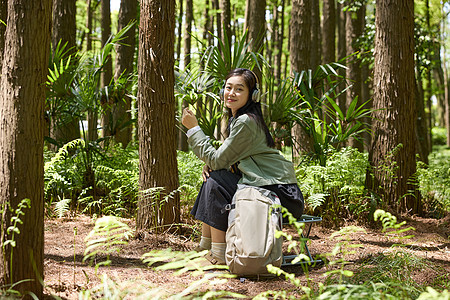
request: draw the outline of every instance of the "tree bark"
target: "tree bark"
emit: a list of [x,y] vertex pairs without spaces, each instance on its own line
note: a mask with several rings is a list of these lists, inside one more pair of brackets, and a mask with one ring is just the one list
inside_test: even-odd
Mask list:
[[385,207],[413,213],[419,212],[419,199],[415,197],[415,186],[409,183],[416,171],[415,150],[415,127],[414,62],[414,0],[378,0],[376,6],[376,26],[374,72],[374,106],[373,139],[369,155],[373,176],[367,175],[367,188],[381,196]]
[[[68,54],[72,54],[76,53],[76,0],[53,0],[53,16],[52,21],[53,25],[52,38],[52,46],[55,50],[60,41],[62,46],[67,43],[66,50],[69,50]],[[79,117],[65,113],[63,113],[64,115],[59,114],[50,116],[50,132],[44,133],[55,140],[64,144],[75,139],[80,138],[80,132]],[[59,101],[71,101],[67,99],[59,99]],[[63,123],[61,120],[69,120]]]
[[[6,28],[5,24],[0,23],[0,70],[1,68],[1,63],[3,60],[3,56],[5,40],[5,36]],[[0,20],[1,20],[5,23],[6,23],[8,14],[7,5],[7,0],[0,0]]]
[[324,0],[323,3],[322,31],[322,63],[325,64],[337,61],[336,60],[336,48],[335,44],[336,38],[336,13],[335,0]]
[[[8,15],[5,39],[5,46],[0,83],[0,173],[0,201],[2,209],[2,226],[0,254],[2,260],[0,265],[0,286],[21,282],[12,288],[22,293],[32,292],[41,300],[43,296],[43,287],[41,282],[43,278],[44,222],[44,166],[43,157],[45,82],[48,69],[49,48],[51,37],[52,0],[9,0],[8,5]],[[23,199],[30,199],[31,207],[20,209],[25,214],[17,216],[24,223],[17,223],[10,219],[16,216],[16,210]],[[8,233],[7,228],[16,224],[21,233]],[[14,240],[16,247],[12,248],[10,244],[4,244],[8,240]]]
[[[121,75],[126,77],[134,72],[134,60],[136,44],[136,29],[136,24],[127,32],[127,35],[122,42],[117,45],[116,52],[117,52],[116,59],[115,80],[117,80]],[[113,116],[113,122],[119,125],[117,129],[114,133],[115,141],[121,144],[124,148],[132,141],[132,126],[131,124],[127,126],[125,124],[129,123],[131,119],[131,107],[132,99],[126,94],[114,105]],[[122,30],[125,27],[133,20],[137,18],[137,0],[121,0],[118,18],[118,31]]]
[[[175,113],[174,82],[174,50],[175,0],[141,0],[139,42],[138,87],[139,157],[139,182],[141,193],[138,205],[137,224],[138,229],[148,229],[152,226],[159,226],[175,224],[180,221],[180,211],[179,194],[175,193],[164,202],[162,198],[178,188],[178,172],[177,167]],[[153,199],[141,191],[156,187],[161,187],[165,189],[160,196]]]
[[[94,141],[98,139],[98,113],[96,109],[90,108],[87,114],[88,124],[87,141]],[[93,17],[92,6],[92,0],[87,0],[86,23],[87,30],[86,37],[86,51],[92,50],[92,21]]]
[[[345,113],[351,102],[357,97],[358,101],[357,107],[361,105],[361,93],[362,81],[360,61],[356,55],[352,55],[361,50],[355,45],[358,38],[362,35],[364,15],[363,16],[364,11],[360,7],[355,10],[347,10],[346,15],[345,31],[346,33],[346,56],[350,57],[347,64],[346,76],[351,85],[346,92],[346,98]],[[363,143],[354,138],[349,138],[348,145],[357,149],[363,152]]]
[[[346,15],[343,9],[344,5],[338,2],[337,5],[337,11],[336,15],[337,19],[336,21],[337,25],[338,38],[337,47],[338,45],[337,51],[337,55],[338,61],[346,57],[346,33],[345,29],[346,19]],[[345,93],[337,99],[339,106],[342,111],[346,111],[346,98]],[[339,73],[340,76],[345,77],[346,73],[345,69],[340,68]],[[338,88],[339,92],[347,88],[343,82]]]
[[[290,55],[292,72],[302,72],[300,71],[311,69],[311,56],[310,58],[311,50],[310,40],[311,22],[311,0],[292,0],[292,7],[290,25]],[[311,139],[308,135],[299,125],[295,125],[292,132],[294,139],[294,143],[293,156],[298,157],[302,151],[307,152],[312,150],[313,145]]]
[[[191,69],[191,43],[192,39],[191,36],[193,17],[193,0],[186,0],[186,12],[185,19],[184,42],[184,69],[186,70]],[[182,130],[178,130],[178,148],[179,150],[187,152],[189,148],[188,147],[187,138],[185,134]],[[181,104],[181,113],[188,105],[188,101],[183,100]],[[179,125],[181,128],[182,126],[180,123]]]
[[311,33],[310,37],[311,41],[311,68],[314,70],[320,65],[322,53],[321,52],[321,35],[320,12],[320,8],[319,1],[311,1]]
[[[112,135],[116,124],[113,124],[112,119],[112,109],[113,103],[112,99],[108,96],[107,96],[106,91],[102,95],[101,103],[102,107],[102,137],[107,137]],[[110,0],[101,0],[101,44],[103,48],[107,42],[111,35],[111,19],[110,4]],[[112,72],[112,62],[111,55],[108,55],[107,60],[103,67],[103,71],[101,75],[100,83],[100,87],[106,90],[109,86],[113,77]]]

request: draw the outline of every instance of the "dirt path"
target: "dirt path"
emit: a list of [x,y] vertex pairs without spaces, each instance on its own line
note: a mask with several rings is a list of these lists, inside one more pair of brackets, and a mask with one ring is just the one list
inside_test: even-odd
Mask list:
[[[165,249],[169,247],[178,251],[188,251],[194,247],[194,243],[185,237],[166,234],[158,235],[148,234],[132,240],[117,253],[111,256],[112,266],[100,267],[97,271],[86,262],[82,262],[85,248],[85,238],[94,226],[94,220],[86,216],[79,216],[72,218],[45,221],[45,294],[58,296],[64,299],[78,299],[78,293],[82,290],[89,289],[99,284],[102,274],[107,274],[117,282],[126,282],[130,289],[155,292],[158,287],[158,293],[165,295],[182,292],[191,282],[200,279],[189,272],[176,277],[173,271],[156,271],[146,266],[141,260],[143,254],[153,249]],[[353,244],[362,244],[362,248],[357,248],[356,253],[345,256],[350,263],[347,269],[357,269],[362,262],[369,257],[388,251],[393,251],[392,245],[399,242],[407,246],[402,249],[413,254],[430,260],[435,264],[443,268],[444,272],[450,273],[450,214],[445,218],[440,220],[419,218],[415,217],[407,220],[409,226],[415,227],[414,237],[406,240],[390,240],[383,233],[365,228],[365,232],[351,233],[348,240]],[[292,284],[281,278],[266,280],[249,280],[229,279],[224,283],[218,284],[215,288],[243,294],[252,297],[266,290],[283,290],[293,294],[299,293]],[[313,255],[325,253],[330,253],[336,244],[336,240],[330,239],[331,234],[336,231],[318,226],[314,226],[311,233],[310,249]],[[432,282],[436,274],[420,272],[414,275],[416,281],[425,283]],[[327,267],[311,269],[310,276],[314,281],[323,281],[323,274],[327,271]],[[299,267],[289,267],[284,270],[296,274],[299,279],[306,283],[306,278]],[[122,220],[132,228],[135,228],[132,220]]]

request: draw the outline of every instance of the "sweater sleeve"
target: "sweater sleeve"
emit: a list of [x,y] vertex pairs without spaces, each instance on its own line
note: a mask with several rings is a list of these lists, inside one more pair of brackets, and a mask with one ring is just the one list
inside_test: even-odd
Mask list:
[[256,123],[246,115],[237,118],[232,126],[229,137],[225,139],[222,145],[217,149],[210,143],[209,139],[202,131],[198,131],[188,138],[189,143],[193,149],[193,152],[213,170],[226,169],[241,159],[250,155],[255,146],[254,143]]

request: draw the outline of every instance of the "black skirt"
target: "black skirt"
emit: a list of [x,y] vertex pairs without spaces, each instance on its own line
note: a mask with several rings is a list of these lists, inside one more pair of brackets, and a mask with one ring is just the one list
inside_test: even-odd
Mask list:
[[[228,226],[228,211],[222,210],[226,205],[231,203],[233,196],[237,189],[237,184],[241,176],[224,169],[210,172],[210,177],[203,183],[193,207],[191,213],[196,219],[201,221],[210,226],[219,230],[226,231]],[[276,193],[280,199],[281,204],[297,219],[303,214],[304,206],[304,201],[303,196],[297,184],[278,184],[276,185],[268,185],[263,187]]]

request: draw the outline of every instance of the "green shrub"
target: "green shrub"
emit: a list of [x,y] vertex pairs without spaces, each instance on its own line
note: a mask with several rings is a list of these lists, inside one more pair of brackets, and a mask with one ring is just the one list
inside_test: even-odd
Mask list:
[[430,154],[429,159],[429,164],[428,166],[421,162],[418,163],[417,172],[419,184],[419,189],[423,197],[424,209],[426,211],[432,216],[437,217],[442,217],[446,212],[450,211],[450,150],[443,147],[435,147],[435,151]]
[[325,167],[306,163],[301,164],[297,169],[297,177],[300,188],[304,194],[308,209],[316,213],[327,212],[322,216],[333,223],[338,223],[341,217],[350,213],[355,214],[356,217],[362,213],[368,212],[370,208],[364,202],[363,195],[366,170],[368,166],[368,162],[367,153],[361,153],[356,149],[348,147],[337,150],[332,150],[329,152]]
[[435,145],[446,145],[447,139],[446,133],[446,129],[445,128],[437,127],[433,127],[432,130],[432,144]]

